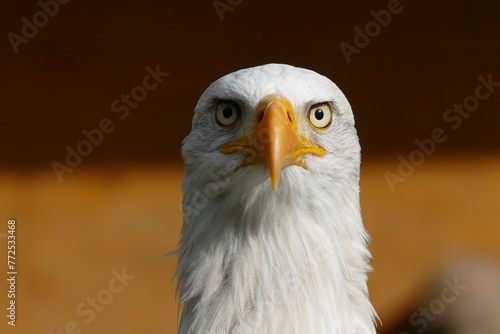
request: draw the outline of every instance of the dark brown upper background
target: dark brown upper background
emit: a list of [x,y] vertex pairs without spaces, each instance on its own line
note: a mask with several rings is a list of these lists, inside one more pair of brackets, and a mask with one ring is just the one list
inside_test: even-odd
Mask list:
[[[21,35],[22,17],[31,18],[40,8],[36,1],[7,1],[2,6],[1,30],[3,34],[0,88],[1,126],[0,163],[4,165],[36,165],[49,168],[54,160],[64,162],[66,145],[73,147],[84,138],[80,131],[97,127],[101,119],[107,117],[113,120],[117,130],[105,136],[103,143],[85,158],[84,165],[99,162],[131,162],[174,161],[180,159],[181,140],[189,133],[193,108],[199,96],[210,83],[222,75],[243,68],[271,62],[286,63],[314,70],[329,77],[339,85],[353,105],[364,156],[408,154],[414,147],[413,140],[427,138],[435,127],[449,128],[442,119],[444,111],[474,92],[478,76],[492,74],[495,81],[500,81],[499,54],[500,2],[492,0],[474,1],[402,1],[403,12],[392,16],[391,22],[348,64],[339,47],[340,42],[353,43],[356,25],[362,29],[373,18],[369,11],[386,9],[388,1],[299,1],[295,2],[246,0],[224,14],[224,21],[220,20],[211,1],[72,1],[59,7],[59,11],[28,43],[20,45],[16,55],[7,38],[9,31]],[[488,99],[455,131],[447,131],[448,140],[438,147],[438,154],[465,152],[490,152],[499,148],[498,136],[500,91]],[[110,109],[111,102],[141,83],[147,66],[157,65],[171,75],[122,121]]]

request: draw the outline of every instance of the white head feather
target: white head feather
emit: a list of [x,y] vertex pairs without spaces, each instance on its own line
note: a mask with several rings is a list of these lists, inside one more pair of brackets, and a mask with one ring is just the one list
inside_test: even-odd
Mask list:
[[[370,255],[366,247],[368,238],[362,223],[359,204],[359,178],[360,148],[350,105],[340,89],[329,79],[309,70],[278,64],[271,64],[238,71],[225,76],[216,81],[204,92],[195,108],[192,130],[184,142],[182,152],[186,167],[183,206],[184,217],[177,273],[180,298],[183,308],[179,334],[244,334],[248,333],[283,334],[361,334],[374,333],[374,311],[369,301],[366,283]],[[306,168],[293,164],[283,168],[276,192],[271,186],[269,171],[265,164],[252,164],[242,168],[243,153],[225,154],[220,151],[221,146],[250,135],[255,128],[256,110],[260,100],[272,94],[278,94],[289,100],[294,110],[298,134],[327,151],[325,156],[307,154],[303,157]],[[322,102],[331,102],[334,111],[333,122],[326,131],[318,131],[309,124],[306,114],[310,106]],[[222,100],[235,101],[242,111],[238,124],[230,128],[218,126],[215,117],[216,103]]]

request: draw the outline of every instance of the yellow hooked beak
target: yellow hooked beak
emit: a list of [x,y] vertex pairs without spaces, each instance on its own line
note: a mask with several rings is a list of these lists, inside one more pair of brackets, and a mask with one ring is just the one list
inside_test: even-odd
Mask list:
[[291,103],[284,97],[276,94],[264,98],[258,105],[256,115],[254,130],[252,135],[222,146],[220,150],[223,154],[228,154],[236,152],[244,152],[246,155],[244,160],[242,166],[259,163],[265,163],[268,167],[273,189],[276,192],[282,168],[292,164],[305,168],[303,157],[304,154],[311,153],[319,156],[323,156],[327,153],[326,150],[313,144],[306,138],[298,135],[295,120],[295,115]]

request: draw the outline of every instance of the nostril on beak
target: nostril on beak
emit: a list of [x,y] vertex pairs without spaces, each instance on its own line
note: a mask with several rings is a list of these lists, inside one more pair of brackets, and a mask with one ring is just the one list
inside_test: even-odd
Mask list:
[[293,120],[291,115],[290,112],[287,112],[287,114],[288,120],[291,121],[289,122],[293,124]]
[[257,119],[257,124],[259,124],[262,120],[264,116],[264,113],[266,112],[263,111],[259,113]]

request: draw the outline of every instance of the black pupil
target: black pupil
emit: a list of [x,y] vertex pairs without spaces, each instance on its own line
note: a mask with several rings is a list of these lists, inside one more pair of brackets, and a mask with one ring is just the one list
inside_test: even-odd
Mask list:
[[225,118],[229,118],[231,117],[233,113],[233,109],[230,107],[228,106],[223,109],[223,115]]
[[322,120],[324,116],[324,113],[322,109],[316,109],[314,115],[317,120]]

